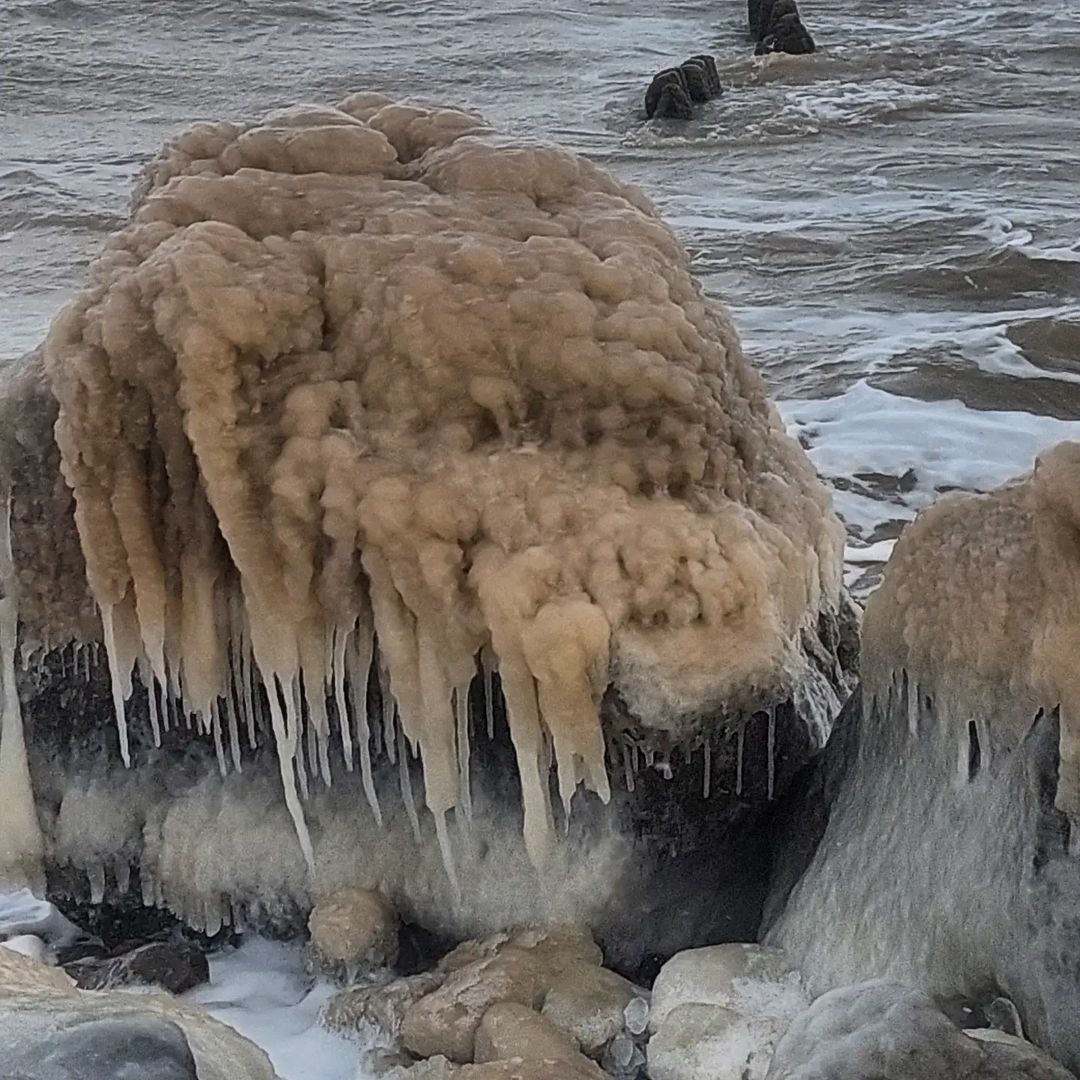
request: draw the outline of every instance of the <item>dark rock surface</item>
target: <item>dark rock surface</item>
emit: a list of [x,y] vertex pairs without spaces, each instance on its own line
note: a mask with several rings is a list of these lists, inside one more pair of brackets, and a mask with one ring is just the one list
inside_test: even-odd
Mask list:
[[24,1076],[33,1080],[198,1080],[196,1065],[186,1038],[178,1025],[164,1019],[134,1016],[88,1019],[56,1031],[44,1015],[25,1009],[9,1009],[0,1001],[0,1066],[4,1077]]
[[63,967],[73,977],[80,988],[99,990],[130,986],[157,986],[177,995],[209,981],[209,966],[204,952],[194,943],[177,940],[166,942],[152,942],[138,947],[122,955],[113,957],[89,957],[67,963]]
[[782,53],[793,55],[805,55],[815,53],[816,45],[813,38],[801,21],[797,14],[786,14],[774,21],[768,34],[764,37],[755,50],[757,54]]

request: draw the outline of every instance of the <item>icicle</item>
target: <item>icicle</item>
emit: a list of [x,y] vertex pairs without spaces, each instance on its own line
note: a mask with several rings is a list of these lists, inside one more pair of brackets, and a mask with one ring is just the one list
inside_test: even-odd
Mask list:
[[739,728],[737,736],[736,788],[736,795],[741,797],[743,786],[743,766],[745,735],[745,726]]
[[126,684],[122,679],[117,652],[114,625],[114,605],[106,604],[100,608],[108,660],[115,716],[119,737],[121,757],[126,768],[131,766],[126,717]]
[[157,681],[151,672],[148,678],[146,687],[149,716],[155,749],[162,746],[161,738],[161,727],[159,715],[157,692]]
[[769,708],[767,716],[767,797],[770,801],[774,795],[775,773],[775,709]]
[[455,702],[457,735],[457,748],[459,771],[459,791],[460,805],[465,821],[471,822],[473,814],[470,775],[470,740],[468,706],[468,684],[464,688],[458,687],[453,692]]
[[630,793],[635,792],[635,782],[631,751],[627,745],[623,743],[622,754],[626,790]]
[[909,676],[907,683],[906,703],[909,734],[914,737],[918,735],[919,723],[919,697],[918,688]]
[[351,773],[354,769],[353,754],[353,744],[346,704],[345,689],[346,674],[345,669],[345,651],[350,633],[342,627],[335,627],[333,632],[332,655],[332,680],[334,697],[340,732],[343,757],[347,772]]
[[711,743],[707,738],[703,746],[703,798],[708,799],[710,795],[712,763],[711,760]]
[[397,744],[395,738],[395,722],[396,706],[390,686],[390,680],[388,672],[380,656],[379,671],[379,682],[382,707],[382,727],[384,747],[390,762],[394,763],[397,750]]
[[130,866],[125,857],[121,857],[114,860],[114,874],[118,892],[121,896],[125,896],[128,892],[130,887]]
[[279,695],[278,682],[275,675],[268,680],[264,672],[263,681],[266,690],[285,800],[309,871],[314,876],[315,866],[312,844],[298,795],[294,762],[296,749],[296,731],[292,729],[291,736],[282,712],[281,696],[288,702],[291,698],[290,687],[282,687]]
[[301,798],[306,801],[310,798],[307,766],[304,755],[304,739],[302,706],[298,679],[294,678],[290,683],[289,689],[285,696],[287,730],[293,747],[294,765],[299,784]]
[[144,863],[140,870],[140,882],[142,905],[146,908],[154,907],[155,897],[155,885],[153,876]]
[[409,766],[409,759],[403,729],[398,728],[398,745],[397,754],[402,798],[411,824],[416,843],[420,846],[421,840],[420,824],[414,797]]
[[980,752],[980,771],[989,770],[991,763],[991,744],[988,723],[984,715],[974,719]]
[[258,744],[256,732],[256,712],[254,687],[255,671],[248,645],[245,630],[245,636],[240,652],[240,674],[243,696],[243,707],[247,729],[249,748],[253,751],[258,748]]
[[102,903],[105,895],[105,869],[103,864],[99,862],[94,862],[86,869],[89,884],[91,903],[97,905]]
[[227,767],[224,752],[219,708],[216,699],[211,705],[209,710],[204,710],[200,715],[202,723],[209,723],[212,731],[219,772],[223,779],[227,774]]
[[[357,630],[357,648],[346,650],[345,657],[347,677],[350,687],[360,755],[362,782],[366,797],[377,824],[381,827],[383,820],[373,779],[370,746],[371,733],[369,727],[367,709],[367,689],[373,650],[373,639],[370,631],[363,633]],[[347,715],[342,722],[348,724]]]
[[436,833],[445,871],[450,882],[455,903],[461,903],[461,891],[457,876],[449,837],[446,824],[446,811],[434,813]]
[[223,696],[224,708],[227,719],[232,764],[236,772],[242,772],[241,748],[238,721],[234,705],[231,687],[227,685]]

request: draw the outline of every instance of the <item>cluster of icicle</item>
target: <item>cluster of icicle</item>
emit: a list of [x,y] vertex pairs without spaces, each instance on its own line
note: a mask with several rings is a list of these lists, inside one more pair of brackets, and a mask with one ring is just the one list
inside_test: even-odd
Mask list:
[[861,666],[866,715],[899,700],[904,685],[910,735],[919,736],[919,701],[929,699],[940,722],[955,727],[958,775],[966,776],[975,743],[987,769],[990,747],[1015,748],[1040,712],[1060,710],[1060,761],[1056,805],[1072,821],[1074,843],[1080,843],[1080,443],[1062,443],[1041,455],[1032,473],[985,495],[950,495],[923,512],[901,537],[887,567],[882,586],[871,596],[864,619]]
[[710,714],[746,715],[789,697],[805,665],[798,634],[838,602],[842,533],[825,491],[745,362],[725,311],[701,296],[683,251],[640,193],[557,147],[500,144],[473,115],[358,94],[334,108],[306,107],[270,115],[259,126],[199,125],[179,137],[148,170],[136,213],[94,266],[88,287],[58,315],[43,349],[44,380],[58,408],[55,434],[110,669],[122,755],[128,760],[127,706],[138,671],[155,731],[191,720],[217,743],[221,765],[241,765],[241,741],[254,739],[259,709],[268,711],[287,805],[308,863],[313,857],[302,802],[311,775],[330,781],[328,746],[340,738],[346,762],[357,752],[372,813],[380,814],[371,772],[366,694],[373,663],[383,692],[384,723],[422,757],[425,798],[450,869],[447,814],[470,815],[468,687],[498,671],[520,776],[528,854],[541,864],[551,841],[550,767],[567,811],[578,786],[610,796],[600,699],[613,683],[628,714],[644,726],[695,737]]

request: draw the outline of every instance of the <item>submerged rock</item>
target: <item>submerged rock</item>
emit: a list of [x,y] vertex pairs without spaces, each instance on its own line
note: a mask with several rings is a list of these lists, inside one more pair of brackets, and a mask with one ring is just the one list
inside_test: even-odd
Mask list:
[[777,823],[774,885],[767,912],[768,942],[784,946],[817,993],[867,978],[889,976],[940,997],[1007,998],[1015,1005],[1027,1036],[1075,1071],[1080,1069],[1080,967],[1067,958],[1080,956],[1080,861],[1070,846],[1080,814],[1077,762],[1080,673],[1080,444],[1064,444],[1042,455],[1032,475],[984,496],[949,496],[922,513],[901,537],[865,615],[862,658],[863,694],[851,702],[825,750],[797,781]]

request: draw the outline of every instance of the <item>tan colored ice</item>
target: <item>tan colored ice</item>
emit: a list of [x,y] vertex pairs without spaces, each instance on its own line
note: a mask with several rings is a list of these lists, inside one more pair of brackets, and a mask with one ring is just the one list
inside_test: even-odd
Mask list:
[[[703,296],[684,252],[641,193],[577,156],[551,146],[506,144],[472,115],[358,94],[334,108],[307,106],[270,115],[260,125],[200,124],[178,137],[148,169],[131,223],[112,238],[83,291],[56,318],[41,355],[7,386],[3,407],[22,417],[22,453],[37,445],[47,464],[53,417],[63,476],[73,493],[79,545],[110,665],[122,751],[126,755],[125,707],[137,667],[150,683],[154,724],[173,697],[217,740],[223,771],[250,717],[253,673],[267,686],[285,796],[308,861],[312,854],[301,803],[306,769],[328,775],[328,700],[358,697],[360,720],[375,638],[403,732],[423,757],[426,800],[445,847],[447,811],[469,812],[466,694],[480,662],[499,670],[519,766],[529,855],[541,861],[552,837],[546,770],[553,761],[563,801],[581,784],[608,796],[600,701],[611,686],[637,723],[692,737],[707,717],[736,716],[786,700],[806,667],[798,635],[838,602],[842,530],[804,453],[785,433],[758,376],[746,365],[726,311]],[[47,648],[85,633],[84,588],[71,536],[68,493],[45,485],[33,513],[13,496],[24,641]],[[34,563],[46,539],[59,553]]]

